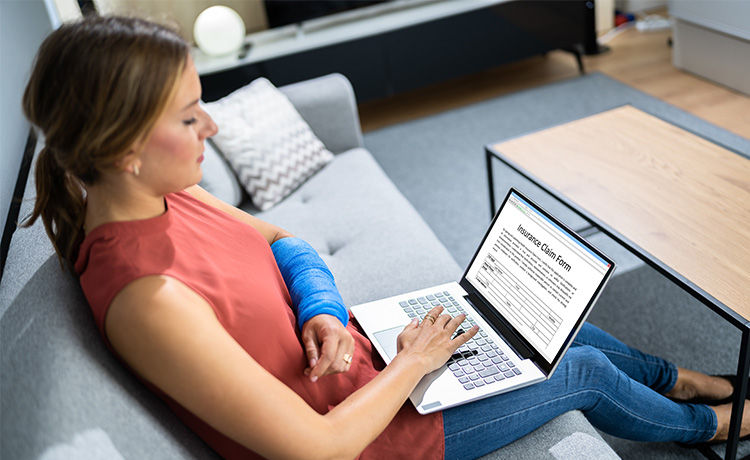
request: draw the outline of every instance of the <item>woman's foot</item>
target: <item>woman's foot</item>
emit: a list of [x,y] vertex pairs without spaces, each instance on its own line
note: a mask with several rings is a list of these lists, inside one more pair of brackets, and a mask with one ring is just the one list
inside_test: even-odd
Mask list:
[[730,397],[734,391],[731,382],[721,377],[711,376],[698,372],[687,369],[678,368],[678,375],[677,380],[674,386],[665,396],[675,400],[684,401],[699,398],[706,400],[714,400],[719,401]]
[[[717,442],[726,441],[728,437],[732,406],[732,404],[725,404],[717,406],[711,407],[717,415],[717,433],[707,442]],[[745,401],[741,426],[740,435],[741,437],[750,435],[750,401]]]

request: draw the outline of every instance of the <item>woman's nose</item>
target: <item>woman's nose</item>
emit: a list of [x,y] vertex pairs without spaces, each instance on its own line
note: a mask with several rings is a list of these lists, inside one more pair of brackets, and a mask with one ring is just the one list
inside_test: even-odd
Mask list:
[[214,136],[218,132],[218,128],[212,118],[208,114],[204,112],[205,114],[205,120],[203,128],[201,131],[201,134],[203,139]]

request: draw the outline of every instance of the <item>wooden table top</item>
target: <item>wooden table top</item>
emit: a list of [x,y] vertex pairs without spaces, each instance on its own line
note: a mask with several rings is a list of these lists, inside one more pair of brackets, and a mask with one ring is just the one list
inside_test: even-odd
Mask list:
[[493,150],[523,169],[700,288],[744,318],[750,321],[750,160],[631,106],[624,106],[612,110],[491,146]]

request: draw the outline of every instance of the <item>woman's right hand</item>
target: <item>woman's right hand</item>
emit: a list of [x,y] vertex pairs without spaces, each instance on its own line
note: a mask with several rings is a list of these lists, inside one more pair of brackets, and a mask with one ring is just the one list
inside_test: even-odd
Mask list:
[[465,318],[464,313],[452,318],[448,314],[441,314],[444,308],[439,306],[432,309],[421,322],[416,318],[399,334],[397,342],[399,354],[407,354],[416,356],[425,366],[425,374],[433,371],[444,365],[457,348],[464,344],[478,332],[478,326],[475,326],[452,339],[451,338]]

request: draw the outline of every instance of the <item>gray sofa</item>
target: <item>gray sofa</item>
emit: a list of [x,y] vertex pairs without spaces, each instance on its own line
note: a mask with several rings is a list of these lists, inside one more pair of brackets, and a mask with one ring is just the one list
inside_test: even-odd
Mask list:
[[[40,222],[29,229],[20,229],[14,234],[0,290],[1,382],[1,459],[128,459],[217,458],[215,454],[105,350],[81,292],[73,278],[62,272]],[[310,242],[331,267],[345,301],[350,305],[460,278],[462,271],[417,212],[400,193],[363,146],[354,97],[350,84],[342,75],[331,75],[281,88],[326,146],[336,154],[336,159],[273,209],[256,215],[285,228]],[[552,421],[526,437],[489,455],[487,458],[618,458],[580,412],[570,412]],[[206,165],[205,186],[229,201],[246,200],[235,184],[223,182],[220,175],[228,173],[219,158]],[[33,203],[33,181],[29,182],[20,216],[27,216]]]

